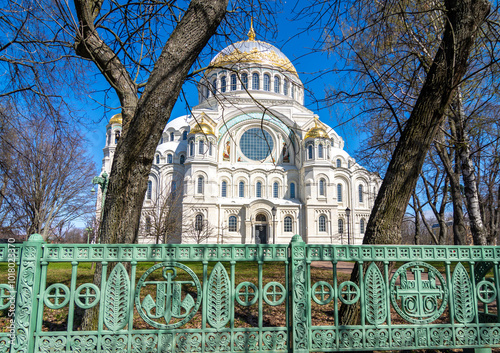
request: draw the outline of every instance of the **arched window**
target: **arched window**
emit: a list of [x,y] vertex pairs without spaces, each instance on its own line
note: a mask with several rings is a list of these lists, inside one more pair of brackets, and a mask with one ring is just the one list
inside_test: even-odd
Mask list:
[[284,95],[288,95],[288,81],[286,78],[284,81],[283,93]]
[[228,220],[228,231],[231,232],[236,232],[237,230],[237,217],[235,216],[230,216]]
[[248,75],[245,73],[244,73],[241,75],[242,87],[243,85],[242,89],[248,89]]
[[163,139],[164,141],[163,137],[163,135],[160,139],[160,144],[163,144],[164,143]]
[[152,196],[152,182],[153,181],[149,180],[147,186],[147,193],[146,198],[149,200],[151,200]]
[[295,86],[292,82],[290,89],[292,98],[294,98],[295,94]]
[[239,197],[244,197],[244,189],[245,183],[242,181],[240,181],[239,184]]
[[361,185],[358,186],[359,202],[362,203],[363,203],[363,186]]
[[325,181],[324,179],[320,179],[319,182],[319,195],[321,196],[325,196]]
[[320,144],[318,146],[318,158],[323,158],[323,146],[324,145]]
[[197,214],[195,220],[195,230],[198,231],[202,231],[203,229],[203,215],[199,214]]
[[197,153],[202,154],[204,153],[204,140],[200,140],[199,143],[199,152]]
[[168,164],[172,164],[173,162],[173,156],[172,154],[168,154],[167,157],[167,162]]
[[183,140],[187,140],[188,131],[184,131],[183,134]]
[[343,234],[344,232],[344,224],[343,219],[339,219],[338,222],[338,232],[339,234]]
[[259,90],[260,88],[259,74],[255,73],[253,74],[252,75],[252,89],[255,90]]
[[186,156],[182,155],[180,157],[180,164],[184,164],[185,162],[185,157]]
[[197,193],[199,194],[203,194],[204,182],[204,178],[203,176],[199,176],[197,180]]
[[229,77],[231,77],[231,90],[234,91],[237,89],[237,78],[236,74],[233,74]]
[[176,195],[176,181],[172,181],[171,186],[171,199],[174,199],[175,201]]
[[337,200],[338,202],[342,202],[342,184],[337,184]]
[[145,229],[146,233],[149,233],[151,230],[151,217],[147,216],[149,217],[146,217],[145,224]]
[[274,182],[273,185],[273,196],[274,198],[278,198],[278,193],[279,195],[278,190],[279,186],[278,182]]
[[284,219],[284,232],[291,232],[293,231],[292,224],[292,218],[290,216],[286,216]]
[[257,182],[256,185],[256,196],[257,198],[261,198],[262,196],[262,184],[261,182]]
[[348,167],[350,170],[351,166],[351,161],[348,161]]
[[189,152],[190,156],[193,156],[194,154],[194,143],[192,140],[189,144],[190,147]]
[[360,221],[360,234],[364,234],[365,230],[365,221],[366,220],[362,219]]
[[321,232],[326,232],[326,217],[324,215],[320,215],[318,221],[318,231]]
[[263,85],[264,83],[263,89],[266,91],[270,91],[270,76],[268,74],[264,74],[264,81]]
[[209,142],[209,155],[212,156],[212,142]]
[[158,155],[156,155],[156,164],[160,164],[160,156]]
[[221,77],[221,92],[224,92],[222,93],[226,92],[226,76],[222,76],[224,77]]
[[227,197],[227,182],[225,181],[224,180],[221,184],[221,197]]
[[274,79],[274,92],[276,93],[280,93],[280,78],[277,76],[275,76]]
[[308,147],[308,159],[311,159],[309,160],[313,159],[313,147],[314,146],[310,145]]
[[336,163],[337,168],[340,168],[341,166],[341,161],[342,160],[338,159],[337,158]]
[[174,141],[175,138],[174,133],[175,132],[171,132],[170,135],[170,141]]
[[258,214],[256,217],[256,222],[266,222],[267,220],[266,216],[263,214]]
[[294,199],[295,197],[295,183],[291,183],[290,186],[290,198]]
[[215,95],[217,90],[217,81],[215,78],[212,82],[213,95]]

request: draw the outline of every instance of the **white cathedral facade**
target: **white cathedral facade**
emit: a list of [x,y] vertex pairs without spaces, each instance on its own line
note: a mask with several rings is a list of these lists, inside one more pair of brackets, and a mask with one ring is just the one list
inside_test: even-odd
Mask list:
[[[235,43],[222,50],[211,62],[211,69],[198,84],[199,104],[192,109],[192,114],[171,119],[165,128],[154,159],[144,203],[140,242],[158,242],[148,235],[156,220],[154,216],[168,208],[170,213],[168,218],[177,221],[176,226],[163,228],[162,232],[169,233],[160,242],[245,244],[266,243],[288,243],[294,234],[300,234],[306,243],[360,244],[381,180],[376,174],[368,172],[343,150],[344,141],[333,129],[321,122],[318,116],[304,106],[304,87],[293,65],[281,51],[272,45],[255,39],[255,34],[251,28],[248,40]],[[121,115],[112,116],[108,124],[102,171],[110,173],[113,154],[121,128]],[[167,222],[158,216],[159,222]]]

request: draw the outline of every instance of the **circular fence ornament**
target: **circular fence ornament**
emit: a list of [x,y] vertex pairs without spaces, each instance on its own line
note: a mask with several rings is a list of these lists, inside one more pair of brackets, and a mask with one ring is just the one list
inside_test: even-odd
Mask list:
[[325,305],[329,303],[333,300],[333,288],[328,282],[322,281],[318,281],[313,285],[312,290],[312,298],[317,304],[321,305]]
[[432,322],[438,318],[444,311],[446,307],[448,298],[448,290],[442,275],[436,268],[429,264],[422,262],[410,262],[401,266],[394,274],[390,282],[391,301],[392,305],[398,314],[404,319],[413,323],[423,324]]
[[269,283],[265,285],[263,291],[264,295],[263,297],[265,302],[270,305],[275,306],[282,304],[286,297],[286,293],[285,289],[283,285],[277,282],[269,282]]
[[95,306],[99,302],[100,298],[100,292],[99,288],[95,285],[91,283],[82,284],[76,291],[75,296],[75,302],[80,308],[84,309],[88,309]]
[[59,283],[55,284],[51,284],[45,291],[44,298],[44,302],[47,307],[55,310],[60,309],[65,306],[68,302],[70,298],[69,294],[70,292],[69,288],[66,285]]
[[[200,281],[194,272],[186,266],[177,262],[163,262],[155,265],[148,269],[141,277],[136,285],[135,304],[138,312],[142,319],[153,327],[164,329],[178,328],[188,322],[196,313],[200,306],[202,298],[202,293]],[[150,274],[160,268],[162,269],[162,274],[163,280],[157,281],[148,281],[146,280]],[[177,276],[177,268],[185,271],[192,280],[176,280]],[[188,286],[193,287],[196,291],[196,302],[189,293],[183,295],[183,286]],[[153,293],[155,293],[155,299],[148,293],[141,302],[141,289],[146,286],[150,287]],[[176,322],[170,323],[172,319],[182,319]]]
[[[236,288],[236,301],[241,305],[246,307],[255,304],[258,298],[258,290],[256,286],[252,283],[250,282],[241,282]],[[244,291],[240,290],[244,289]],[[240,298],[243,297],[243,299]]]
[[494,286],[491,282],[484,280],[477,284],[477,294],[480,301],[486,304],[490,304],[491,303],[495,300],[497,295],[496,290]]
[[339,298],[341,302],[347,305],[351,305],[355,303],[356,303],[360,296],[360,292],[359,288],[357,284],[351,281],[346,281],[342,283],[341,283],[339,287]]

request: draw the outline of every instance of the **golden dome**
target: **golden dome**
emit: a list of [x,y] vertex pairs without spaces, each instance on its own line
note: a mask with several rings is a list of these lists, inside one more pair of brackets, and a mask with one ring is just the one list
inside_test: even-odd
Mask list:
[[287,57],[276,47],[266,42],[255,40],[256,35],[253,26],[253,21],[251,27],[248,33],[248,40],[238,42],[230,45],[217,54],[211,61],[210,66],[214,67],[233,66],[234,64],[245,63],[269,64],[298,76],[296,69]]
[[200,121],[193,127],[189,133],[190,134],[202,133],[206,135],[215,135],[215,134],[211,126],[208,124],[204,122],[204,118],[202,117]]
[[315,124],[306,134],[304,139],[311,138],[329,138],[329,136],[325,129],[319,124],[318,125],[318,120],[319,119],[315,118]]
[[114,114],[116,115],[112,116],[109,122],[109,124],[122,124],[122,114],[120,113],[118,114]]

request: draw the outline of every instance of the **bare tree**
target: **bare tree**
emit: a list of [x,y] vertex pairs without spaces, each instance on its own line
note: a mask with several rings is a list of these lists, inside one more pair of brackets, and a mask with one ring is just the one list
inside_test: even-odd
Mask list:
[[[425,3],[426,10],[417,12],[413,1],[391,1],[380,3],[357,1],[345,6],[345,17],[347,26],[329,32],[330,38],[335,38],[337,33],[345,34],[338,41],[332,40],[333,45],[347,49],[357,63],[356,67],[363,77],[358,80],[349,97],[359,101],[366,97],[369,103],[380,102],[380,108],[370,112],[388,116],[394,120],[397,134],[392,139],[397,142],[389,163],[365,232],[363,244],[399,244],[401,240],[401,226],[410,198],[413,193],[426,156],[446,116],[446,112],[458,86],[463,82],[475,42],[490,10],[490,3],[485,0],[447,0],[440,2]],[[341,306],[340,324],[347,324],[357,322],[359,310],[354,306]],[[358,281],[359,270],[355,267],[350,280]],[[315,19],[328,17],[331,13],[325,15],[318,11]],[[339,97],[345,92],[339,91]],[[338,6],[335,11],[340,11]]]
[[0,161],[2,168],[2,203],[0,211],[0,219],[11,228],[23,233],[27,236],[34,233],[41,233],[46,240],[54,229],[61,228],[78,218],[92,211],[92,200],[89,193],[89,184],[92,176],[95,172],[95,167],[84,148],[83,139],[75,129],[64,134],[51,124],[49,119],[38,116],[29,121],[25,121],[21,124],[16,124],[16,118],[3,123],[8,132],[1,141],[4,149]]
[[213,226],[207,219],[201,218],[201,219],[194,217],[195,218],[190,218],[185,222],[183,232],[183,236],[191,242],[195,242],[197,244],[201,244],[205,242],[210,238],[217,237],[218,231],[217,227]]
[[177,186],[182,184],[182,179],[178,175],[173,175],[172,180],[155,194],[149,202],[147,200],[142,212],[142,235],[148,238],[153,238],[156,244],[181,243],[181,237],[183,217],[182,200],[183,191],[181,186]]

